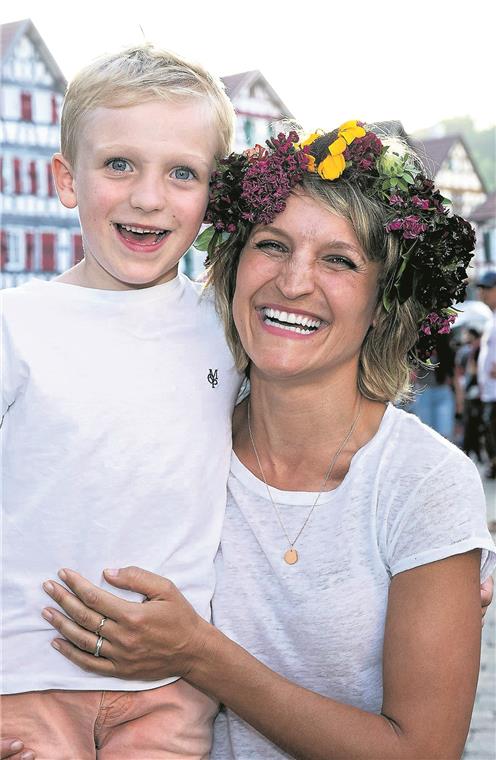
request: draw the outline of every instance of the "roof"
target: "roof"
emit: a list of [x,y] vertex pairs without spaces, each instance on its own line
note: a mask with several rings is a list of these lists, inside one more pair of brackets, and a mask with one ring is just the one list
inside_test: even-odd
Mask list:
[[445,160],[447,159],[453,147],[460,142],[465,151],[480,182],[483,191],[487,192],[486,182],[479,171],[478,166],[467,143],[462,135],[458,133],[436,138],[427,138],[415,141],[415,145],[420,152],[421,157],[429,170],[434,177],[437,174]]
[[288,118],[294,118],[293,114],[287,107],[263,75],[259,70],[254,70],[243,72],[236,74],[221,77],[226,89],[227,94],[233,102],[238,94],[244,87],[250,87],[259,82],[266,90],[270,96],[277,104],[281,112],[281,116]]
[[19,40],[25,35],[31,39],[55,81],[55,85],[61,92],[65,91],[67,83],[65,76],[46,45],[38,31],[30,19],[21,20],[0,25],[0,42],[1,60],[2,64],[7,62]]
[[496,191],[489,194],[485,201],[479,205],[471,212],[470,217],[471,220],[477,222],[483,222],[492,220],[496,220]]

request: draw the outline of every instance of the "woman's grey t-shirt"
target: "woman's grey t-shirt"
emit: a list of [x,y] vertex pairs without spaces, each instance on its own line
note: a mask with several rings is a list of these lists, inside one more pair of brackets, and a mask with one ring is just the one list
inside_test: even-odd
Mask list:
[[[282,559],[288,544],[262,481],[253,475],[233,453],[226,516],[220,549],[216,561],[217,584],[213,602],[214,624],[272,669],[296,683],[331,698],[371,712],[380,712],[382,701],[382,652],[389,585],[394,574],[476,548],[482,548],[481,579],[485,579],[496,565],[495,548],[487,528],[484,494],[476,467],[461,451],[408,413],[388,405],[377,434],[353,457],[348,474],[335,490],[323,494],[297,542],[299,562],[291,567]],[[215,722],[213,760],[289,757],[230,711],[222,711]],[[314,502],[316,494],[271,489],[289,537],[296,537]]]

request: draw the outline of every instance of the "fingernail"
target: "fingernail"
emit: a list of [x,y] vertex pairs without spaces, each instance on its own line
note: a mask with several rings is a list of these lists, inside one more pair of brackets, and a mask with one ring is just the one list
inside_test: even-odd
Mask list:
[[44,582],[43,585],[44,590],[49,593],[53,593],[55,589],[54,585],[51,582],[47,581],[49,582]]
[[34,760],[35,756],[33,752],[29,751],[25,753],[24,753],[20,756],[20,760]]
[[65,570],[63,569],[59,571],[58,570],[58,575],[64,582],[67,578],[67,574]]
[[15,752],[16,752],[22,749],[24,745],[21,741],[17,740],[15,740],[15,741],[11,743],[9,749]]
[[56,649],[56,650],[60,650],[60,646],[57,640],[55,640],[51,642],[52,647]]
[[111,568],[109,569],[105,569],[105,574],[111,577],[115,577],[118,576],[119,572],[119,569]]
[[47,620],[51,621],[53,618],[53,614],[50,609],[46,608],[42,610],[42,616]]

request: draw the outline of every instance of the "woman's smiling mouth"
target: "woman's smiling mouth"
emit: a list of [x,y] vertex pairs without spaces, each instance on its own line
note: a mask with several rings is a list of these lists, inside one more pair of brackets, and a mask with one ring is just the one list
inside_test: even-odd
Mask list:
[[304,336],[313,334],[328,323],[314,316],[307,314],[279,309],[267,306],[258,309],[262,323],[268,328],[285,331]]

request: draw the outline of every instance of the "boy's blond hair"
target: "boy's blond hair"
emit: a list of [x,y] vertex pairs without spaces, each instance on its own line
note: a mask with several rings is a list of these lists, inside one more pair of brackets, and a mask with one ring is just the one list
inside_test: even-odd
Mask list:
[[233,107],[225,92],[222,82],[199,65],[191,63],[168,51],[157,48],[151,44],[145,43],[108,55],[100,57],[78,72],[68,86],[63,106],[61,122],[61,152],[72,165],[76,162],[78,137],[81,121],[88,112],[98,107],[126,107],[156,99],[175,102],[195,98],[204,98],[210,105],[219,134],[218,158],[230,153],[234,131],[235,115]]

